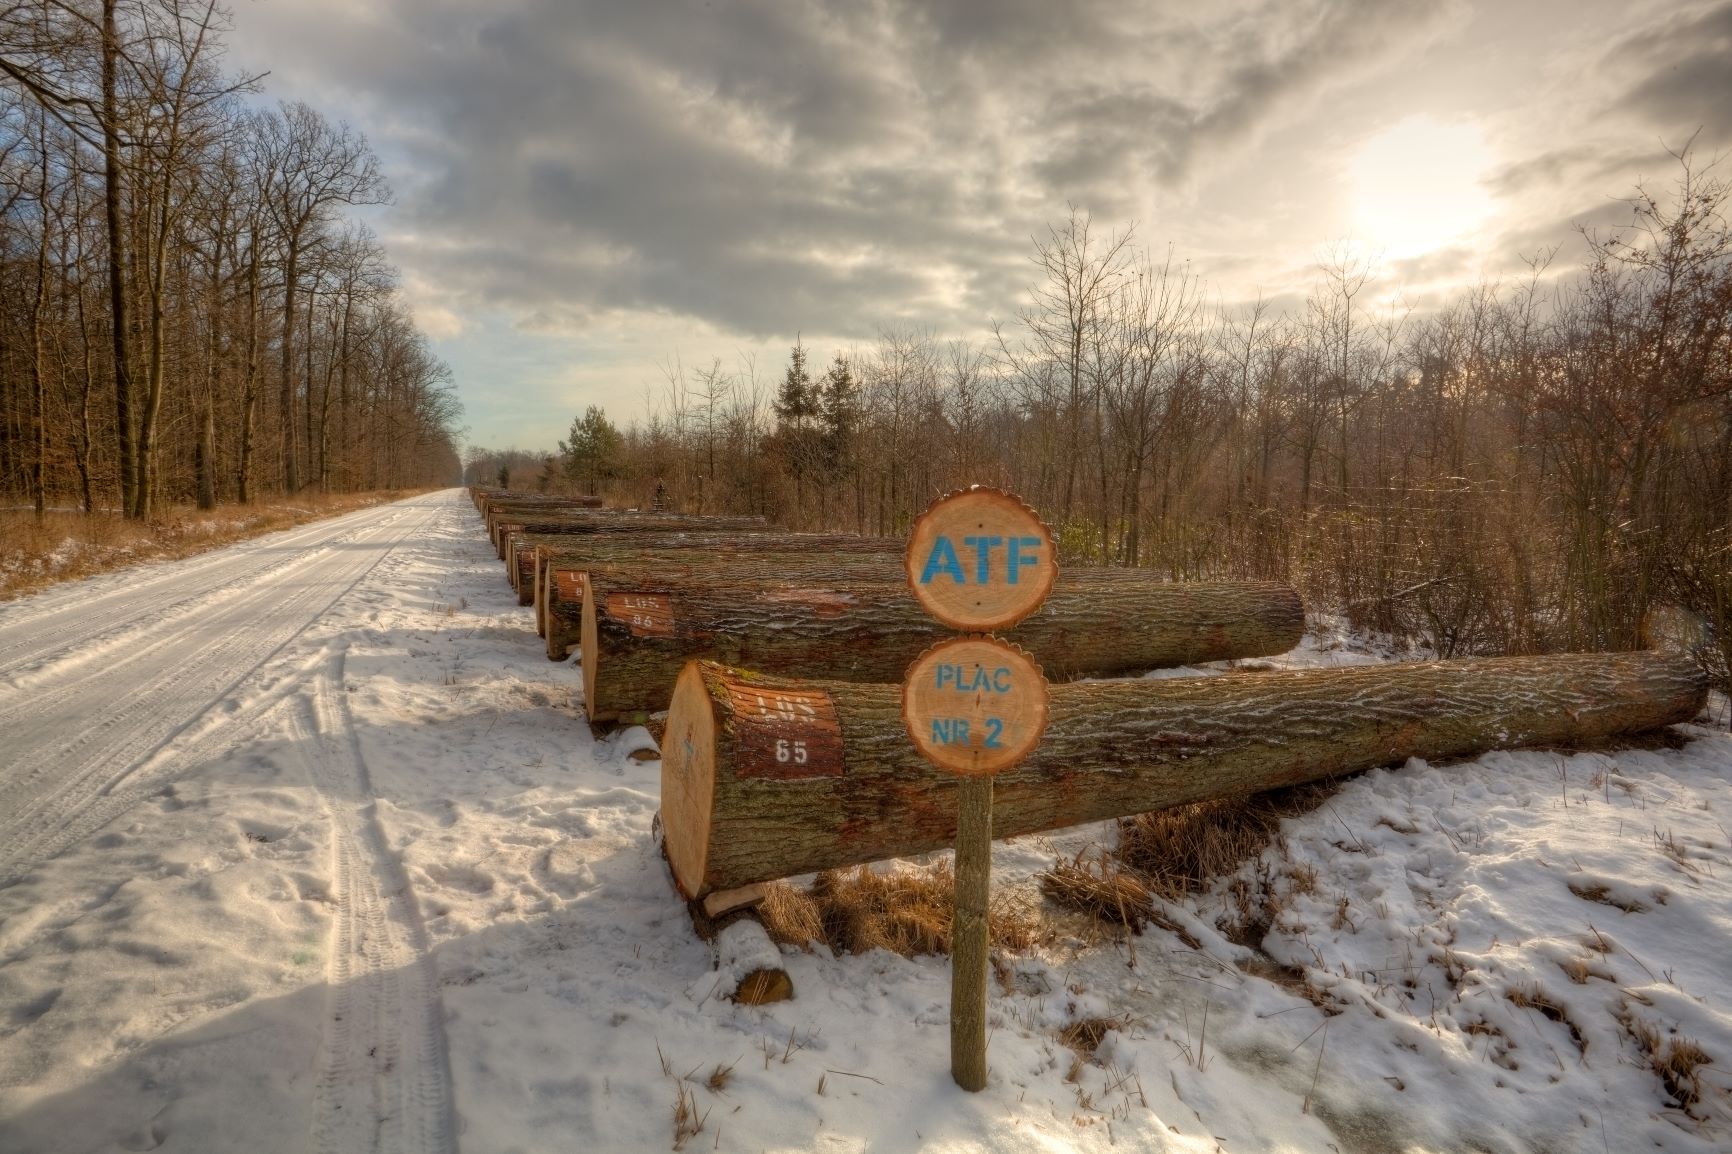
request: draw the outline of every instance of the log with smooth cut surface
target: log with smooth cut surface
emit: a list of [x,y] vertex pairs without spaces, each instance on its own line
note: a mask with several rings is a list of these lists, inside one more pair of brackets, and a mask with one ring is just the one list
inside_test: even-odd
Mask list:
[[[1638,652],[1479,659],[1231,675],[1215,678],[1078,682],[1052,685],[1050,721],[1042,743],[1021,765],[994,777],[993,837],[1002,838],[1323,779],[1405,760],[1471,756],[1492,749],[1591,742],[1689,720],[1702,708],[1708,682],[1699,665],[1684,655]],[[676,882],[688,897],[814,871],[920,853],[954,843],[958,779],[937,772],[916,753],[903,726],[898,685],[781,680],[694,660],[680,676],[662,746],[662,817],[666,849]]]
[[[586,711],[591,721],[634,720],[667,708],[684,661],[699,657],[789,676],[864,682],[898,682],[919,653],[950,634],[909,596],[898,558],[856,557],[827,571],[815,562],[799,573],[745,554],[688,571],[620,566],[591,568],[582,613],[581,649]],[[1171,583],[1144,569],[1065,569],[1042,608],[1003,635],[1029,652],[1050,678],[1136,672],[1197,662],[1274,655],[1292,649],[1304,634],[1303,605],[1290,586],[1263,582]],[[645,606],[660,606],[654,625],[643,623]]]

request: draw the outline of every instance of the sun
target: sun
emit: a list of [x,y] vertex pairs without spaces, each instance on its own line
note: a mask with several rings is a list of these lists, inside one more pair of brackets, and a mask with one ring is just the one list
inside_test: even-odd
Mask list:
[[1468,237],[1492,214],[1492,198],[1482,182],[1495,160],[1479,126],[1471,122],[1444,122],[1428,116],[1413,116],[1364,140],[1348,163],[1351,217],[1357,240],[1391,258],[1410,258],[1441,249]]

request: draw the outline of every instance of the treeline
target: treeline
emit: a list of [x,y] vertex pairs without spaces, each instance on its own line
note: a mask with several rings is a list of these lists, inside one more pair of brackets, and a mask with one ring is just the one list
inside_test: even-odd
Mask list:
[[225,11],[212,0],[23,0],[0,9],[0,487],[11,499],[147,517],[164,502],[248,501],[258,494],[391,488],[450,482],[458,472],[450,375],[416,329],[378,239],[346,209],[385,201],[390,192],[362,136],[299,102],[264,108],[246,99],[256,83],[223,70]]
[[1632,227],[1614,237],[1591,237],[1591,261],[1572,276],[1548,277],[1542,260],[1519,284],[1482,284],[1427,315],[1373,307],[1374,267],[1345,254],[1330,259],[1302,309],[1213,309],[1186,266],[1073,214],[1034,247],[1038,277],[1021,315],[983,346],[900,327],[818,366],[800,346],[774,378],[751,365],[670,366],[661,410],[648,422],[618,431],[596,409],[577,420],[559,458],[521,461],[513,485],[598,489],[625,504],[664,503],[691,512],[763,513],[791,525],[899,535],[935,495],[972,481],[1004,485],[1023,495],[1052,521],[1071,560],[1152,567],[1174,578],[1275,578],[1295,581],[1313,607],[1343,609],[1357,624],[1425,640],[1446,655],[1637,647],[1651,608],[1677,602],[1719,625],[1721,642],[1732,648],[1732,243],[1725,217],[1726,185],[1686,166],[1673,197],[1635,197]]

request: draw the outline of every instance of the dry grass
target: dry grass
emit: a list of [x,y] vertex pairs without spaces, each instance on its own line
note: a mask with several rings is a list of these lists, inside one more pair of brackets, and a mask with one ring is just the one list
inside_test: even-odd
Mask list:
[[1610,976],[1595,965],[1593,959],[1587,954],[1570,958],[1560,963],[1560,967],[1573,984],[1584,985],[1592,978],[1600,978],[1604,980],[1612,980]]
[[260,500],[247,506],[229,505],[206,511],[190,506],[169,506],[148,521],[130,521],[112,513],[50,512],[39,526],[30,510],[0,510],[0,600],[6,600],[64,581],[75,580],[141,562],[180,558],[266,533],[412,495],[410,490]]
[[1620,1022],[1635,1042],[1645,1063],[1660,1080],[1673,1101],[1688,1114],[1701,1101],[1703,1089],[1700,1068],[1712,1064],[1713,1059],[1697,1042],[1683,1035],[1663,1033],[1658,1026],[1637,1016],[1625,1006],[1620,1016]]
[[1567,884],[1574,895],[1584,900],[1610,906],[1622,910],[1627,913],[1639,913],[1646,912],[1647,906],[1638,900],[1627,895],[1614,894],[1607,886],[1597,883],[1582,883],[1573,881]]
[[785,882],[778,881],[765,885],[765,896],[755,910],[770,937],[775,943],[807,948],[812,942],[824,940],[823,922],[817,904],[807,892],[797,889]]
[[[769,886],[757,912],[772,940],[804,947],[820,941],[838,953],[862,953],[879,947],[906,956],[949,953],[955,877],[947,863],[929,867],[899,867],[883,873],[866,866],[821,872],[807,892],[779,882]],[[1003,893],[995,895],[989,913],[989,935],[994,948],[1022,953],[1041,939],[1038,919]]]
[[1569,1017],[1562,1004],[1552,997],[1538,983],[1514,987],[1506,993],[1507,1000],[1519,1008],[1537,1012],[1548,1019],[1564,1026],[1569,1032],[1578,1051],[1585,1051],[1587,1043],[1578,1026]]
[[1087,914],[1097,920],[1122,924],[1139,933],[1154,914],[1153,901],[1146,886],[1130,873],[1116,869],[1108,862],[1086,863],[1080,858],[1071,862],[1059,862],[1039,875],[1039,887],[1046,896],[1061,905]]
[[1209,801],[1121,819],[1115,856],[1155,893],[1173,900],[1204,889],[1212,879],[1232,874],[1244,862],[1257,857],[1279,834],[1281,819],[1314,810],[1333,790],[1327,785],[1312,785],[1238,798]]
[[709,1111],[698,1113],[694,1094],[682,1084],[676,1083],[676,1101],[673,1106],[674,1136],[672,1147],[674,1151],[683,1150],[687,1143],[705,1128]]
[[1130,1023],[1129,1015],[1117,1017],[1092,1017],[1080,1019],[1066,1026],[1060,1031],[1059,1039],[1063,1045],[1084,1056],[1092,1057],[1107,1034],[1112,1031],[1125,1029]]

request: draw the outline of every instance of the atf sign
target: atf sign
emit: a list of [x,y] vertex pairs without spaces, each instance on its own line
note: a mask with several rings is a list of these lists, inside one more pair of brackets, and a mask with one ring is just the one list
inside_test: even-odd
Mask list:
[[962,775],[991,775],[1016,764],[1038,745],[1046,724],[1048,707],[1047,686],[1041,671],[1029,655],[1009,643],[990,637],[958,637],[940,643],[919,656],[910,668],[903,686],[903,719],[919,752],[939,768]]
[[1050,591],[1057,573],[1052,537],[1037,515],[1012,494],[975,486],[943,498],[928,509],[913,525],[905,557],[905,568],[914,595],[926,611],[946,626],[965,631],[989,631],[1007,628],[1036,611]]

